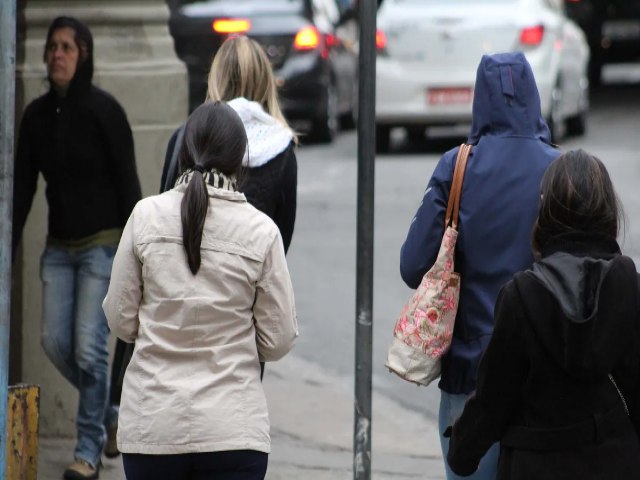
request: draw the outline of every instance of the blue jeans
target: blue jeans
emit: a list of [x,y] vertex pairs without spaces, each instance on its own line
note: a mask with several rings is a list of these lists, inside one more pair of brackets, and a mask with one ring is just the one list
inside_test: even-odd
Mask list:
[[109,329],[101,304],[107,292],[116,246],[98,246],[79,250],[47,246],[41,258],[41,277],[43,289],[41,340],[44,351],[56,368],[79,391],[79,403],[76,421],[77,431],[77,442],[74,454],[76,459],[83,459],[94,466],[99,462],[105,438],[105,424],[110,425],[117,423],[117,411],[108,405],[108,345]]
[[462,394],[460,395],[450,394],[441,390],[441,397],[439,413],[439,427],[441,448],[442,450],[447,480],[495,480],[497,473],[497,468],[499,453],[499,443],[494,444],[488,451],[482,459],[477,470],[473,475],[464,477],[459,476],[452,472],[447,461],[447,457],[449,446],[449,439],[441,436],[448,426],[452,426],[462,413],[465,403],[469,396]]

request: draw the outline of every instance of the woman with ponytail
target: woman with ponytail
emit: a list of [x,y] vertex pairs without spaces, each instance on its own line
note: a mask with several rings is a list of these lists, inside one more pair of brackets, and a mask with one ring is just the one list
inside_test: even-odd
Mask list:
[[237,187],[248,140],[241,119],[231,106],[217,100],[198,107],[187,120],[179,158],[181,174],[173,190],[139,201],[127,223],[115,257],[110,286],[103,305],[111,329],[122,340],[135,343],[135,349],[124,379],[117,439],[128,480],[167,478],[181,480],[210,478],[248,480],[265,478],[270,445],[268,412],[260,377],[260,361],[276,361],[290,350],[298,333],[293,293],[279,230],[269,217],[249,204]]

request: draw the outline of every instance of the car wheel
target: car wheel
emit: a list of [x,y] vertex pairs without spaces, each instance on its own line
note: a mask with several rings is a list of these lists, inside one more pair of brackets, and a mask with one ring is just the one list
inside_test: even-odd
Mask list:
[[601,86],[602,81],[602,77],[603,63],[600,57],[600,53],[596,53],[592,51],[592,56],[589,61],[588,68],[589,83],[591,88],[594,89]]
[[327,88],[326,97],[326,103],[324,111],[321,116],[314,121],[312,133],[313,138],[322,143],[329,143],[333,141],[337,134],[338,128],[338,103],[337,92],[334,84],[331,82]]
[[417,144],[423,142],[425,139],[425,126],[412,126],[406,128],[407,136],[408,139],[411,144]]
[[387,125],[376,125],[376,153],[388,153],[390,149],[390,140],[391,126]]
[[588,97],[589,93],[587,88],[585,88],[580,103],[580,111],[575,115],[568,118],[566,122],[566,134],[571,135],[580,136],[585,134],[587,121],[587,113],[589,102]]
[[358,91],[357,80],[353,88],[352,94],[352,98],[351,107],[349,111],[341,117],[340,128],[347,130],[355,129],[357,127],[358,119]]
[[558,81],[552,91],[551,98],[551,104],[549,116],[547,120],[551,135],[551,140],[554,144],[559,142],[564,138],[566,131],[564,118],[563,120],[561,111],[562,101],[562,91],[560,85],[560,81]]
[[567,119],[567,134],[573,136],[581,136],[585,134],[586,130],[586,112],[581,112],[577,115]]

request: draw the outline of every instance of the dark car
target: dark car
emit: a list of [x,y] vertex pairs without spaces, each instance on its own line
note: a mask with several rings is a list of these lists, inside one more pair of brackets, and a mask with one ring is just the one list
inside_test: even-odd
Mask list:
[[222,43],[229,35],[243,34],[255,40],[263,46],[273,66],[284,115],[299,128],[308,129],[318,141],[330,141],[335,137],[341,119],[352,123],[357,101],[356,89],[358,64],[354,28],[352,4],[338,3],[334,0],[208,0],[204,1],[179,1],[172,4],[169,26],[179,58],[187,64],[189,76],[189,103],[191,111],[205,100],[207,77],[213,57]]
[[567,15],[579,24],[586,34],[590,48],[591,56],[589,71],[589,79],[592,86],[600,85],[603,65],[610,63],[620,63],[640,61],[640,0],[565,0]]

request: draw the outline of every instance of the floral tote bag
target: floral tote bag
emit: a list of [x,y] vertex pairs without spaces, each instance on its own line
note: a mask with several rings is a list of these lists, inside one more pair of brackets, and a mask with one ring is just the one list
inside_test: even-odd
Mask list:
[[441,359],[451,345],[460,291],[460,275],[454,271],[454,254],[458,232],[457,228],[460,198],[467,159],[471,150],[471,145],[462,144],[459,149],[445,219],[446,227],[437,258],[434,264],[425,274],[419,286],[403,308],[394,328],[392,343],[389,348],[385,366],[391,371],[407,381],[426,386],[439,377],[441,369]]

